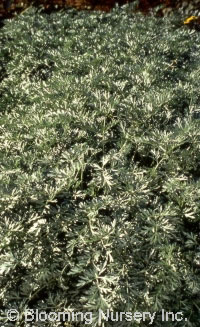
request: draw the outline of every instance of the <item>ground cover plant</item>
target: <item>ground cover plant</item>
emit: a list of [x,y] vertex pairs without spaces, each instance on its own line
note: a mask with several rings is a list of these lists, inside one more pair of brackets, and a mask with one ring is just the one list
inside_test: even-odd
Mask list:
[[[1,65],[0,106],[0,168],[0,201],[1,209],[0,232],[0,305],[2,326],[25,326],[25,315],[28,309],[43,311],[47,313],[72,312],[92,313],[92,326],[137,326],[146,327],[151,323],[150,319],[138,317],[130,320],[116,318],[119,312],[156,312],[152,325],[156,327],[164,326],[199,327],[200,289],[200,206],[199,202],[200,122],[199,118],[200,90],[199,84],[200,34],[180,24],[185,17],[179,12],[168,18],[145,17],[139,13],[133,18],[129,13],[129,5],[108,13],[88,12],[78,12],[74,9],[49,15],[43,14],[32,8],[7,23],[0,31]],[[33,325],[57,326],[64,323],[44,318],[37,323],[34,315]],[[162,321],[162,310],[179,314],[174,321]],[[17,320],[9,321],[6,315],[8,309],[15,309],[20,313]],[[105,313],[109,310],[115,312],[113,317],[99,321],[99,310]],[[86,321],[67,321],[64,326],[85,326],[88,317],[84,316]]]

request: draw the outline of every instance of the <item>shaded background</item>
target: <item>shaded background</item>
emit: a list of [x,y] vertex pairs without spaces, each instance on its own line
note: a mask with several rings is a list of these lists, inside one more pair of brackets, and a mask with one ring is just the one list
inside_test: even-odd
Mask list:
[[[27,8],[31,5],[38,7],[38,6],[42,6],[45,12],[50,12],[64,8],[69,7],[73,7],[79,10],[98,10],[108,12],[114,7],[115,3],[117,3],[121,6],[131,2],[136,4],[136,0],[0,0],[0,20],[2,21],[6,18],[11,18],[18,14]],[[187,7],[191,9],[192,8],[195,10],[200,10],[200,0],[138,0],[137,11],[140,11],[144,14],[148,14],[151,8],[154,8],[162,5],[162,8],[158,8],[157,15],[159,16],[163,16],[171,11],[182,7],[184,11]]]

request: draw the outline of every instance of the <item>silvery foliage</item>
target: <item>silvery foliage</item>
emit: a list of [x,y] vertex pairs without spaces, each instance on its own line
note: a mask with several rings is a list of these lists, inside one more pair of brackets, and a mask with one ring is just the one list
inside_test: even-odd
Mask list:
[[[156,327],[160,326],[161,308],[174,312],[182,311],[187,320],[172,323],[176,327],[196,327],[200,323],[198,318],[200,285],[199,268],[200,244],[199,168],[200,156],[199,111],[200,91],[199,86],[200,34],[180,24],[182,18],[180,13],[164,19],[131,14],[128,5],[121,9],[115,7],[110,13],[78,11],[74,9],[48,15],[30,8],[20,16],[8,21],[0,33],[2,77],[0,87],[1,150],[0,197],[1,209],[0,232],[0,305],[3,322],[6,322],[6,310],[11,308],[19,310],[20,316],[16,324],[21,327],[24,320],[24,313],[27,308],[49,311],[70,311],[93,312],[94,320],[92,326],[98,326],[98,310],[157,312]],[[102,321],[101,326],[138,326],[137,321],[123,322]],[[142,321],[139,326],[145,327],[149,325],[149,321]],[[57,326],[58,322],[49,322],[47,326]],[[163,326],[172,326],[169,320]],[[77,322],[66,326],[79,326]]]

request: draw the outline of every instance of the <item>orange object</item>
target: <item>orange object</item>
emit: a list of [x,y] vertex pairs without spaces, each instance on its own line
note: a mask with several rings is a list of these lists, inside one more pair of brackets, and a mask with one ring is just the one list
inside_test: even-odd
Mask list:
[[185,20],[184,23],[184,24],[188,24],[197,20],[198,20],[199,17],[195,16],[191,16]]
[[200,16],[191,16],[187,18],[184,22],[184,24],[190,28],[191,29],[195,29],[196,31],[200,31]]

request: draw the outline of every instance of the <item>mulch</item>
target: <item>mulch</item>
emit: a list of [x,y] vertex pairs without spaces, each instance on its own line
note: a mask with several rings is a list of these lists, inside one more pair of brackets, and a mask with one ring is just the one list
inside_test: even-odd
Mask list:
[[[108,12],[114,7],[116,2],[121,6],[128,3],[133,3],[137,0],[3,0],[0,4],[0,27],[4,26],[4,20],[8,18],[12,18],[19,14],[31,5],[38,7],[42,7],[44,12],[49,13],[60,10],[67,7],[72,7],[78,10],[87,10],[91,11],[96,10]],[[194,10],[200,10],[200,1],[198,0],[139,0],[135,12],[139,11],[143,13],[144,15],[148,15],[152,8],[158,8],[156,15],[162,17],[168,14],[172,11],[176,9],[182,8],[185,10],[189,6],[194,8]],[[200,22],[197,20],[188,22],[188,26],[200,26]],[[158,7],[162,5],[162,9]]]

